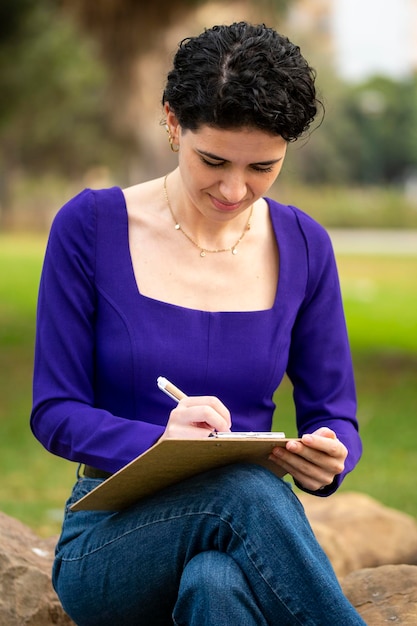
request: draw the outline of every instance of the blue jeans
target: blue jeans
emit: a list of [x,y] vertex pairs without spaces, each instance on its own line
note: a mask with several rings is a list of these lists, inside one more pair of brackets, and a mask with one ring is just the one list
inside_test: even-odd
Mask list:
[[64,608],[78,626],[140,626],[219,626],[225,624],[232,626],[300,625],[307,626],[353,626],[365,624],[343,594],[328,559],[315,539],[301,504],[289,485],[264,468],[246,464],[237,464],[201,474],[149,497],[121,512],[69,511],[69,506],[100,483],[97,479],[79,478],[68,503],[61,537],[58,544],[52,580]]

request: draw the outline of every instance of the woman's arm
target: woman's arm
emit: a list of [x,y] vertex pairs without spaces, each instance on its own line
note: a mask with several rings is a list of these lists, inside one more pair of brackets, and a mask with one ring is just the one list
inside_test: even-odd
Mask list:
[[361,455],[361,444],[356,416],[356,395],[351,357],[336,265],[330,240],[326,232],[302,213],[298,218],[306,242],[308,265],[308,278],[306,294],[293,328],[287,373],[294,387],[294,396],[299,436],[303,437],[303,443],[289,444],[286,449],[277,449],[275,458],[294,478],[301,488],[307,491],[317,491],[318,495],[328,495],[336,490],[347,473],[355,467]]
[[38,304],[31,427],[35,435],[48,450],[67,459],[91,465],[113,473],[155,443],[164,431],[164,426],[122,418],[96,406],[95,397],[95,365],[94,360],[96,347],[95,328],[97,293],[95,281],[96,237],[96,208],[94,194],[90,191],[84,191],[65,205],[57,215],[52,226],[45,257],[40,286]]

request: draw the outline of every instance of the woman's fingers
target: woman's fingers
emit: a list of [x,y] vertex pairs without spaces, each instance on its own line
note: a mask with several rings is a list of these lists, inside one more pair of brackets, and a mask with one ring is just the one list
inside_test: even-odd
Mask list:
[[225,427],[225,430],[229,430],[231,426],[231,417],[230,412],[224,404],[215,396],[198,396],[194,397],[186,397],[180,402],[177,408],[184,407],[191,409],[195,409],[199,411],[204,412],[208,415],[222,418],[222,423]]
[[344,468],[344,464],[347,454],[347,450],[343,443],[338,440],[334,432],[327,428],[322,428],[310,435],[304,435],[301,441],[290,441],[285,448],[275,448],[270,458],[292,475],[294,479],[306,488],[313,491],[332,483],[336,475],[340,474]]
[[223,403],[217,398],[213,396],[199,396],[197,397],[187,397],[181,400],[175,409],[171,412],[164,435],[164,437],[189,438],[199,438],[207,435],[214,430],[221,431],[229,431],[231,426],[231,418],[230,413]]

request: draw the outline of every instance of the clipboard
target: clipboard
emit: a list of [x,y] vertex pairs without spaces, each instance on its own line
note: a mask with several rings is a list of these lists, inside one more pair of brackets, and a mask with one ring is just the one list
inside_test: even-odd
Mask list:
[[140,499],[202,472],[235,463],[246,462],[261,465],[281,477],[286,474],[272,462],[267,459],[273,448],[285,445],[290,439],[283,437],[271,438],[271,436],[264,438],[258,435],[257,437],[231,437],[225,438],[209,437],[205,439],[165,439],[157,443],[106,480],[70,507],[72,511],[91,510],[123,510]]

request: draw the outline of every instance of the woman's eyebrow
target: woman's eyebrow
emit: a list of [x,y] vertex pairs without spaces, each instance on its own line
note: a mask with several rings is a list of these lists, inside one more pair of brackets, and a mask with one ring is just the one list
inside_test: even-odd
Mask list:
[[205,156],[214,160],[224,161],[228,161],[222,157],[212,154],[212,153],[197,149],[196,150],[200,155]]
[[[201,155],[212,159],[224,162],[229,162],[225,159],[212,153],[197,149],[196,151]],[[279,157],[279,158],[271,160],[251,163],[250,165],[254,165],[269,166],[277,163],[281,161],[283,157]]]

